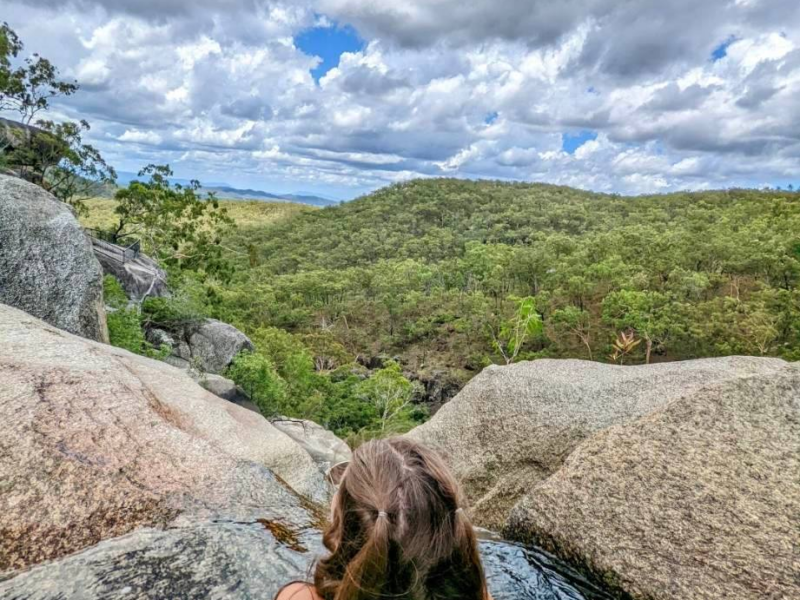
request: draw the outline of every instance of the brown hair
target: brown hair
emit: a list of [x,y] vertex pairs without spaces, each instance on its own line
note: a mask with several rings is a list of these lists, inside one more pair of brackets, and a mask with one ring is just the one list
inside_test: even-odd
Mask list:
[[487,600],[486,584],[475,535],[465,511],[461,490],[440,456],[419,444],[403,437],[368,442],[355,451],[333,502],[331,521],[322,540],[331,554],[320,561],[315,568],[314,587],[323,600],[373,600],[378,599],[409,600]]

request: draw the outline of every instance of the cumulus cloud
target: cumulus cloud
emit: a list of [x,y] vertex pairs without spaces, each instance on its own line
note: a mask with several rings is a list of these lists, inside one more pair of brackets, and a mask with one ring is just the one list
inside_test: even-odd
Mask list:
[[[180,174],[253,186],[329,190],[345,197],[410,177],[443,175],[548,181],[600,190],[633,193],[788,181],[800,171],[800,45],[800,4],[786,0],[642,0],[634,3],[615,0],[507,0],[374,2],[367,0],[237,0],[184,2],[176,0],[4,0],[4,16],[30,49],[53,59],[65,75],[81,82],[81,92],[56,104],[55,115],[92,121],[92,139],[117,166],[132,170],[149,162],[171,163]],[[337,65],[316,81],[311,73],[320,60],[303,52],[294,41],[302,31],[336,24],[353,26],[366,43],[360,51],[342,53]],[[583,144],[567,153],[562,146],[565,135],[590,132]]]

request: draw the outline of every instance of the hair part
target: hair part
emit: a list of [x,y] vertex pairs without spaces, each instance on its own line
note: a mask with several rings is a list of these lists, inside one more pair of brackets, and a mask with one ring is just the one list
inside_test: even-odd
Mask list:
[[460,487],[441,458],[431,450],[403,437],[368,442],[356,450],[333,502],[331,521],[322,539],[331,554],[317,563],[313,584],[324,600],[360,600],[390,598],[397,600],[486,600],[487,596],[485,578],[474,531],[465,511]]

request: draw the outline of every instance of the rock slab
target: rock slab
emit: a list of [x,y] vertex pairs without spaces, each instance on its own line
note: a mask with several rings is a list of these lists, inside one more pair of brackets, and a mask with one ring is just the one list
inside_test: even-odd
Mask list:
[[108,336],[103,301],[102,270],[92,251],[92,246],[69,207],[38,186],[14,177],[0,175],[0,303],[17,307],[59,328],[86,338],[107,342]]
[[785,364],[780,370],[708,382],[641,418],[606,429],[579,445],[556,474],[534,486],[513,510],[505,531],[520,539],[534,541],[583,566],[609,584],[637,599],[674,600],[689,598],[783,599],[800,598],[800,575],[797,551],[800,547],[800,364]]
[[443,406],[429,422],[413,430],[411,436],[438,449],[446,458],[463,484],[478,524],[496,530],[503,526],[512,508],[533,486],[556,473],[580,443],[610,426],[625,423],[650,413],[687,394],[692,393],[709,383],[740,379],[760,374],[764,376],[780,371],[787,363],[778,359],[730,357],[627,367],[578,360],[540,360],[503,367],[489,367],[476,377],[452,400]]
[[23,568],[63,556],[145,527],[177,526],[182,522],[278,520],[297,529],[310,526],[316,517],[308,506],[326,501],[330,492],[312,457],[298,444],[262,417],[205,391],[185,373],[169,365],[71,335],[17,309],[0,304],[0,456],[0,571]]

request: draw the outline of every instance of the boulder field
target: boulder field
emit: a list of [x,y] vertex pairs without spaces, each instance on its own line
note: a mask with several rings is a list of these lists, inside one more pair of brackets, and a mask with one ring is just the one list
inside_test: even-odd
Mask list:
[[38,186],[15,177],[0,174],[0,303],[17,307],[57,327],[80,336],[100,341],[109,341],[103,299],[102,270],[92,250],[92,246],[69,207]]
[[[323,553],[320,533],[329,492],[321,474],[327,464],[347,457],[349,450],[331,434],[311,422],[278,421],[288,435],[254,412],[211,394],[175,367],[71,335],[14,308],[0,305],[0,508],[0,597],[31,600],[104,600],[120,598],[181,599],[232,598],[269,600],[288,581],[308,578],[315,559]],[[480,542],[494,600],[550,599],[559,600],[608,599],[604,593],[546,555],[495,540]]]
[[438,448],[465,484],[475,521],[502,529],[507,536],[539,545],[574,563],[626,597],[651,600],[676,600],[688,598],[784,599],[800,597],[795,554],[800,544],[800,365],[767,358],[731,357],[642,366],[625,367],[571,360],[545,360],[486,369],[428,423],[411,432],[411,436]]
[[169,365],[71,335],[14,308],[0,305],[0,420],[3,424],[0,452],[0,571],[25,567],[62,556],[138,529],[191,524],[213,529],[216,522],[253,524],[261,521],[293,538],[320,520],[309,501],[322,504],[328,500],[329,489],[312,457],[297,443],[256,413],[217,397],[198,386],[187,374]]

